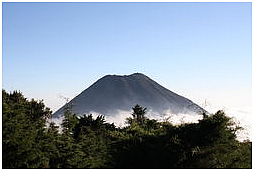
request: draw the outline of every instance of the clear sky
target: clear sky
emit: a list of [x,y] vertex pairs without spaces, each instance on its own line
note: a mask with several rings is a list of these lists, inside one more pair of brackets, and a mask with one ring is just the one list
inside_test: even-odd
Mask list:
[[136,72],[142,72],[163,86],[200,104],[206,100],[214,106],[223,107],[232,107],[240,108],[251,107],[252,69],[252,3],[168,3],[2,3],[2,18],[2,86],[6,91],[21,90],[28,98],[42,99],[54,111],[66,102],[60,96],[72,98],[104,75],[111,74],[127,75]]

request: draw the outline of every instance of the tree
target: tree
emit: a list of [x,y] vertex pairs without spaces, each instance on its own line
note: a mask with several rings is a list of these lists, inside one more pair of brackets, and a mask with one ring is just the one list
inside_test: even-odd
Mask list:
[[72,106],[68,104],[67,103],[64,113],[64,118],[61,125],[62,125],[63,131],[64,134],[68,136],[72,136],[73,134],[74,128],[78,121],[78,119],[76,115],[72,113]]
[[47,156],[43,151],[41,144],[43,138],[44,140],[44,134],[47,118],[53,113],[47,108],[46,108],[42,101],[35,101],[33,98],[30,102],[24,97],[22,93],[15,91],[11,93],[7,93],[6,91],[2,90],[3,108],[3,168],[41,168],[48,165],[48,160]]
[[144,108],[141,106],[137,104],[138,105],[136,105],[132,108],[133,110],[132,117],[134,118],[127,118],[127,123],[129,124],[133,124],[135,123],[141,126],[145,123],[146,118],[145,116],[146,112],[146,108]]
[[108,131],[112,130],[114,129],[114,125],[106,123],[105,122],[104,116],[100,115],[96,117],[96,119],[93,118],[91,114],[89,115],[80,116],[74,130],[74,136],[76,144],[78,144],[83,154],[79,157],[83,160],[82,161],[83,164],[78,167],[83,168],[106,168],[110,166],[108,164],[111,160],[111,156],[109,153],[109,144]]

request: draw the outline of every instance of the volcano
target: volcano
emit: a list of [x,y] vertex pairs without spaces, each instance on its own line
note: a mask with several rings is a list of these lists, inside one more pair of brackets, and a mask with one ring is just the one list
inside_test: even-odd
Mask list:
[[134,105],[138,104],[147,108],[147,111],[151,111],[161,113],[166,110],[173,114],[184,113],[195,113],[199,114],[206,111],[190,100],[171,91],[162,86],[145,75],[140,73],[133,73],[135,74],[119,76],[121,75],[107,75],[101,78],[70,101],[59,109],[53,114],[53,118],[62,116],[67,105],[72,105],[72,113],[79,115],[88,114],[93,111],[103,115],[108,116],[112,115],[116,113],[120,110],[127,111],[131,110]]

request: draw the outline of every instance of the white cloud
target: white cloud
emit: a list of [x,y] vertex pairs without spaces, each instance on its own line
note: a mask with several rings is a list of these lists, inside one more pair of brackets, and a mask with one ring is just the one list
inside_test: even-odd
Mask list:
[[58,118],[53,118],[48,121],[50,122],[54,122],[58,127],[59,125],[59,129],[61,127],[61,123],[62,123],[64,116],[62,116]]
[[238,132],[237,131],[237,136],[240,141],[242,141],[248,138],[251,140],[252,140],[252,115],[251,108],[239,109],[241,108],[225,108],[224,110],[227,116],[232,117],[232,118],[235,122],[236,123],[244,129]]
[[[251,108],[243,110],[244,109],[230,108],[225,108],[222,110],[224,110],[227,116],[232,117],[235,122],[240,126],[244,128],[244,129],[238,132],[237,131],[237,136],[238,140],[242,141],[248,139],[252,140],[252,131],[251,120],[252,122],[251,113]],[[171,113],[170,110],[168,110],[164,111],[162,115],[151,110],[149,111],[148,111],[146,116],[151,119],[155,119],[160,122],[163,121],[167,120],[176,125],[184,123],[196,123],[203,117],[202,115],[198,115],[194,113],[188,114],[184,113],[176,114]],[[131,115],[132,111],[125,111],[119,110],[116,114],[109,116],[105,116],[105,120],[109,123],[113,123],[118,127],[122,127],[126,126],[126,118],[131,117]],[[59,118],[52,119],[59,127],[61,123],[63,118],[63,117]],[[93,118],[95,118],[101,114],[96,112],[92,111],[90,112],[93,116]],[[217,112],[214,109],[212,113]]]

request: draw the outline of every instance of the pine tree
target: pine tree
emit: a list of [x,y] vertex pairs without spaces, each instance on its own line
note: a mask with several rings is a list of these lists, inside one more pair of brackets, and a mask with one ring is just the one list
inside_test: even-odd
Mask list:
[[64,118],[61,125],[62,125],[63,133],[64,134],[68,136],[73,136],[73,130],[78,121],[78,119],[76,115],[72,113],[72,106],[68,104],[65,109],[64,116]]
[[3,168],[40,168],[47,164],[48,159],[44,153],[42,152],[40,143],[43,138],[45,129],[45,122],[47,118],[51,115],[51,111],[45,107],[42,101],[37,101],[33,100],[29,101],[19,92],[15,91],[12,93],[6,93],[3,89],[2,93],[3,97]]

